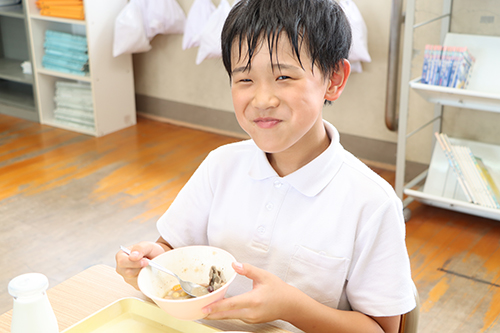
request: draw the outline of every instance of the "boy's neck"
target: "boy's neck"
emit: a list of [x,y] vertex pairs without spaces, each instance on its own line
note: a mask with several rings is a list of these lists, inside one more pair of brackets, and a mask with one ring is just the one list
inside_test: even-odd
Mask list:
[[326,150],[329,147],[331,140],[325,129],[324,134],[317,138],[316,143],[312,145],[310,141],[305,144],[299,141],[296,144],[285,151],[277,153],[266,153],[266,155],[270,164],[280,177],[284,177],[298,170],[313,160]]

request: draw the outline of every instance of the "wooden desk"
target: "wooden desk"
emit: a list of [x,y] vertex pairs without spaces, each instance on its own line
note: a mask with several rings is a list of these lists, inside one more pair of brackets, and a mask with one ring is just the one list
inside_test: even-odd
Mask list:
[[[117,300],[126,297],[136,297],[152,303],[154,303],[141,293],[123,281],[121,276],[116,273],[114,268],[106,265],[95,265],[54,287],[48,290],[47,294],[55,313],[61,332],[65,329]],[[287,331],[267,324],[253,325],[247,325],[240,321],[236,320],[228,321],[205,321],[205,323],[223,330],[241,330],[259,333],[286,333]],[[12,315],[12,309],[0,316],[0,333],[10,333],[10,326]]]

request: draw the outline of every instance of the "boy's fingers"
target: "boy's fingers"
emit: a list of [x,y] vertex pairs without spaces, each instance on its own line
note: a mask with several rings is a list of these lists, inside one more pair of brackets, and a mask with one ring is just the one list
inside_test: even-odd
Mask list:
[[130,260],[133,261],[137,261],[143,258],[144,256],[138,251],[132,251],[129,256]]
[[234,262],[232,265],[235,270],[238,274],[243,275],[257,283],[262,282],[264,276],[267,272],[257,267],[247,263],[243,264],[242,263]]
[[124,252],[120,250],[116,255],[116,258],[117,266],[122,267],[125,269],[139,269],[143,267],[147,266],[147,264],[146,260],[142,260],[144,257],[141,253],[140,251],[132,250],[131,254],[129,255]]
[[236,272],[237,273],[241,275],[245,275],[245,273],[244,264],[237,262],[233,262],[232,265],[233,268]]
[[243,295],[236,296],[218,301],[211,304],[202,309],[203,313],[210,315],[205,319],[227,319],[242,318],[242,312],[248,306],[248,302],[245,298],[248,296],[245,294],[241,294]]

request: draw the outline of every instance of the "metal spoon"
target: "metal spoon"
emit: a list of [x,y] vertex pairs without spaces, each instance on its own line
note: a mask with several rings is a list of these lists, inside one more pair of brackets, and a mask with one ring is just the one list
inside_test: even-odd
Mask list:
[[[209,292],[206,287],[187,281],[183,280],[178,276],[174,273],[153,261],[146,258],[143,258],[147,260],[149,265],[163,272],[173,276],[178,279],[181,287],[187,294],[193,297],[199,297],[208,294]],[[121,250],[130,256],[131,252],[127,247],[120,246]]]

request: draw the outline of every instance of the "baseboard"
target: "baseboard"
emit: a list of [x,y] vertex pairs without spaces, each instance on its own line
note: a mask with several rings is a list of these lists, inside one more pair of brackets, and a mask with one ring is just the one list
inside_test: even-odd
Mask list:
[[191,123],[184,121],[176,120],[157,115],[144,112],[139,112],[138,110],[137,114],[142,117],[157,121],[171,124],[184,127],[218,134],[226,136],[233,137],[241,139],[249,139],[248,134],[244,133],[239,133],[215,128],[204,125],[199,125]]
[[[247,139],[248,135],[241,129],[233,113],[225,111],[213,109],[192,105],[136,94],[136,106],[139,115],[158,121],[170,123],[177,125],[206,131],[243,139]],[[368,165],[386,170],[395,171],[397,143],[361,137],[349,134],[341,133],[341,144],[349,151],[359,158]],[[407,167],[412,175],[414,170],[421,170],[423,167],[418,163],[414,163],[408,162]]]
[[37,109],[26,109],[8,105],[1,103],[0,104],[0,113],[11,116],[24,119],[30,121],[39,122],[39,116],[36,110]]
[[136,110],[141,114],[158,117],[157,119],[163,118],[164,121],[172,122],[195,128],[201,128],[212,131],[221,131],[225,133],[230,133],[234,136],[247,135],[240,127],[233,113],[225,111],[188,104],[176,102],[138,94],[136,94]]

